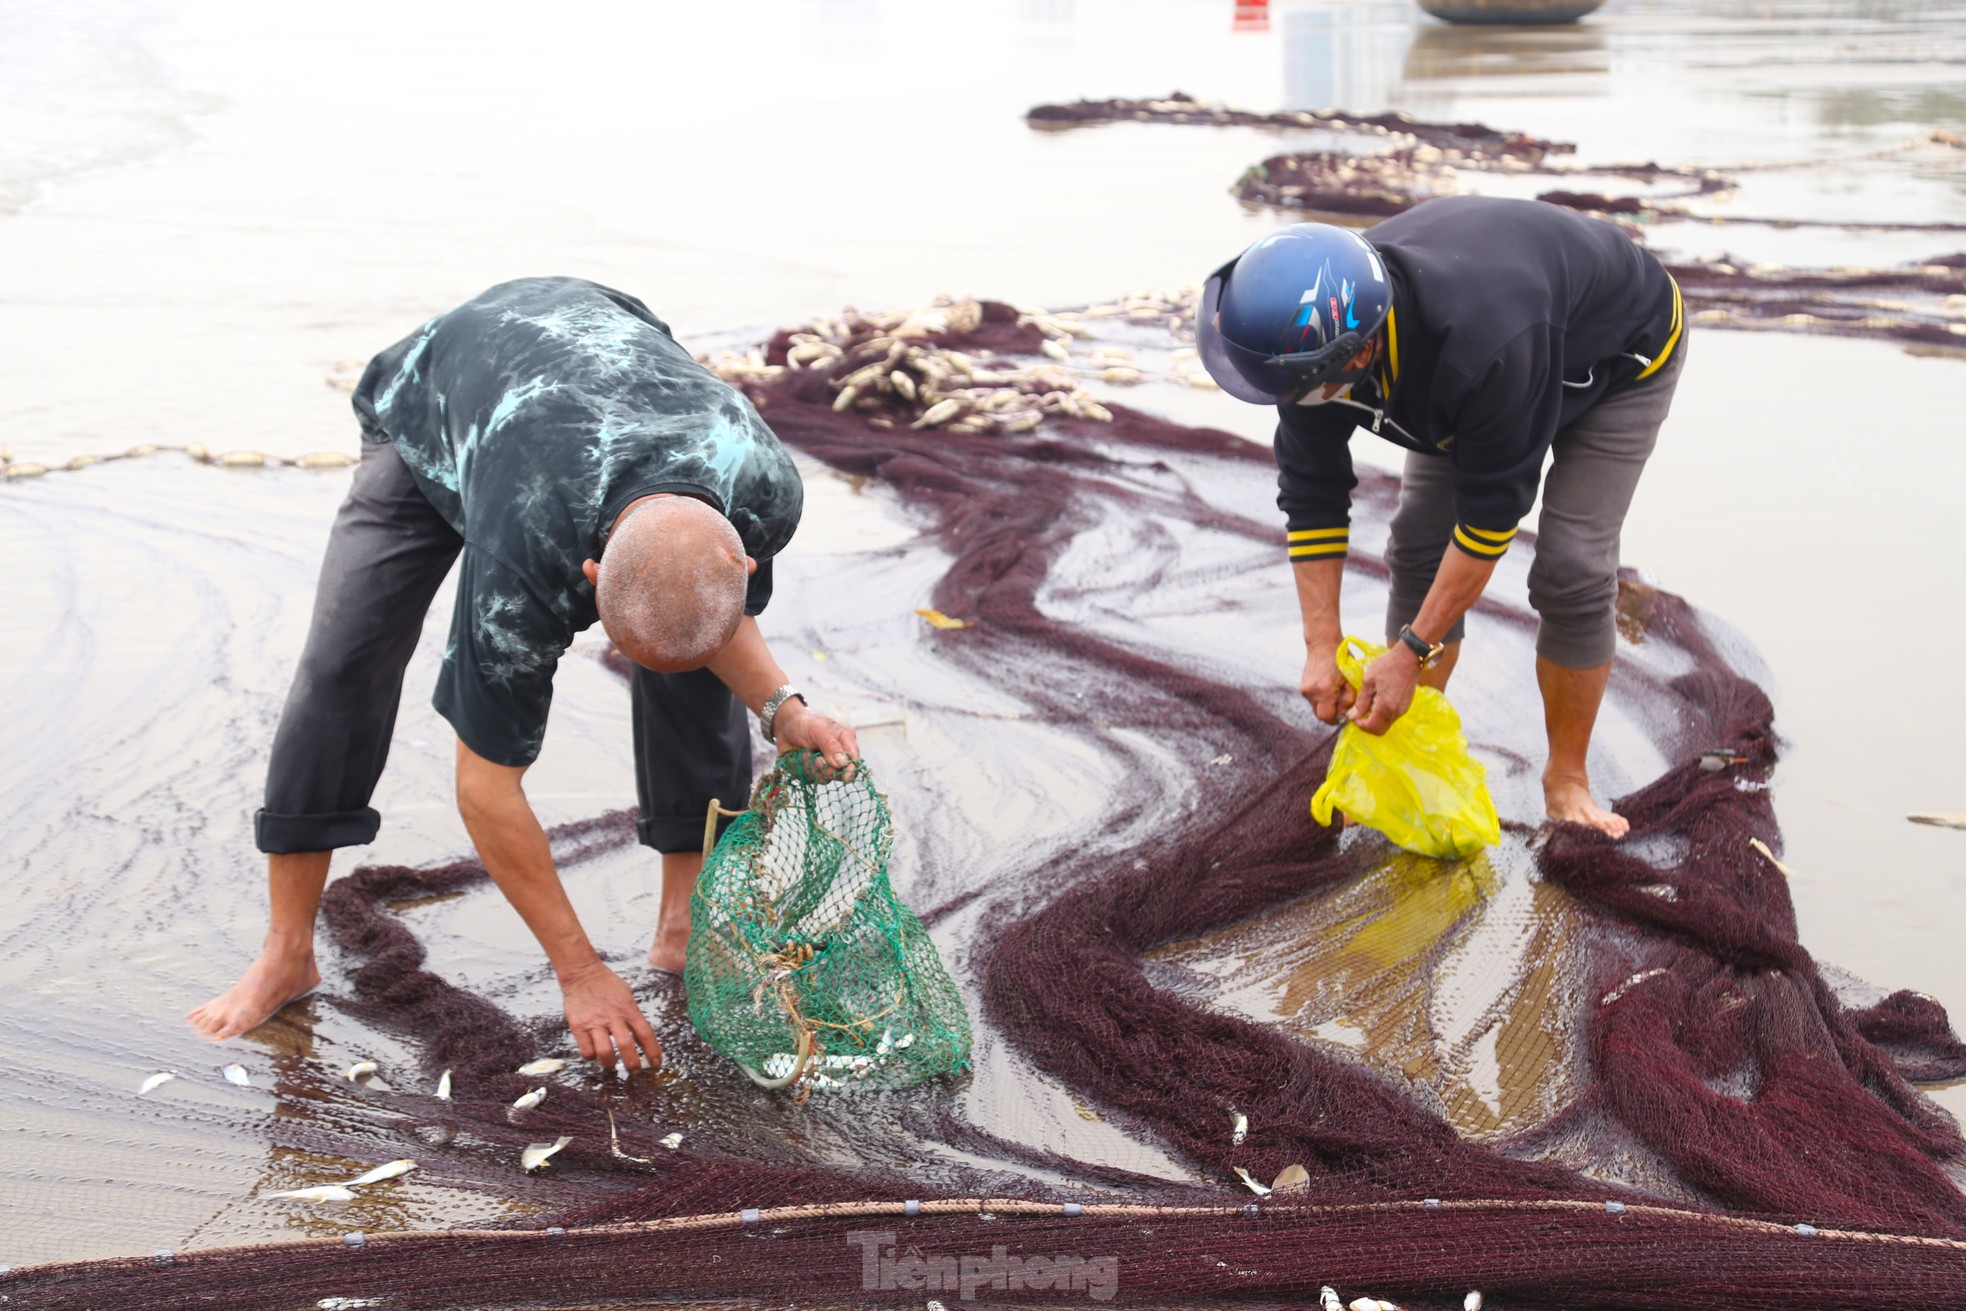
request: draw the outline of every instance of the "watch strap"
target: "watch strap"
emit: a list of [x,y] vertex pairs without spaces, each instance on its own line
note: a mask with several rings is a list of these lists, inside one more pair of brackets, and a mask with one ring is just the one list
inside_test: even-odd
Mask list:
[[767,743],[776,744],[775,729],[776,718],[786,701],[796,698],[804,705],[809,704],[803,694],[793,685],[788,683],[777,688],[766,701],[758,713],[760,734]]
[[1445,647],[1441,643],[1430,644],[1414,632],[1410,624],[1402,626],[1397,636],[1398,641],[1412,651],[1418,658],[1421,668],[1428,668]]

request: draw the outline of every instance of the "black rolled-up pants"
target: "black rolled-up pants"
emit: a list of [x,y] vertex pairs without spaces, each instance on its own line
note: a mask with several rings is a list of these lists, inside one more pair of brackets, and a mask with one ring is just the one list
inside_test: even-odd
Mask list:
[[[320,851],[372,842],[382,819],[369,803],[386,761],[407,668],[431,602],[464,542],[422,494],[392,444],[366,442],[346,500],[337,513],[323,561],[309,634],[275,735],[262,808],[254,817],[258,849],[274,854]],[[635,667],[630,683],[641,842],[661,852],[699,849],[708,802],[714,797],[736,809],[748,795],[753,773],[748,717],[743,706],[709,670],[665,675]]]

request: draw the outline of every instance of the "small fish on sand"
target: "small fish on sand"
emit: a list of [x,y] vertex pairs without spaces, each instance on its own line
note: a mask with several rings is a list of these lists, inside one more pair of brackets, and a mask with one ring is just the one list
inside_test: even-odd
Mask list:
[[447,1067],[443,1072],[438,1082],[435,1094],[436,1098],[448,1101],[452,1099],[452,1070]]
[[277,1192],[267,1195],[273,1198],[315,1202],[345,1202],[353,1200],[355,1195],[348,1187],[340,1185],[325,1185]]
[[1912,823],[1962,830],[1966,830],[1966,812],[1944,813],[1922,812],[1910,814],[1908,818]]
[[1248,1130],[1248,1119],[1241,1111],[1233,1112],[1232,1125],[1232,1145],[1240,1145],[1245,1141]]
[[611,1145],[611,1154],[619,1159],[636,1163],[651,1163],[651,1158],[643,1158],[635,1157],[627,1153],[621,1148],[618,1130],[613,1112],[610,1107],[607,1112],[610,1127]]
[[543,1086],[531,1091],[516,1099],[512,1105],[513,1110],[529,1110],[539,1105],[547,1095],[547,1089]]
[[1343,1311],[1343,1305],[1335,1289],[1329,1286],[1321,1286],[1319,1295],[1321,1311]]
[[224,1066],[223,1075],[227,1082],[236,1086],[247,1087],[253,1086],[249,1075],[243,1066],[235,1063]]
[[176,1077],[176,1071],[165,1071],[152,1074],[144,1079],[138,1090],[137,1096],[145,1096]]
[[1238,1166],[1233,1170],[1251,1191],[1260,1197],[1271,1195],[1272,1189],[1253,1178],[1244,1167]]
[[365,1077],[374,1075],[379,1068],[376,1062],[372,1060],[365,1060],[353,1064],[345,1073],[345,1078],[352,1082],[358,1082]]
[[683,1135],[679,1132],[672,1132],[659,1140],[660,1144],[669,1150],[678,1150],[683,1140]]
[[1770,847],[1758,837],[1751,837],[1748,842],[1749,846],[1762,856],[1780,873],[1786,878],[1793,877],[1791,869],[1779,859],[1775,855]]
[[564,1069],[567,1063],[564,1059],[547,1057],[534,1060],[518,1068],[517,1074],[530,1077],[549,1075]]
[[537,1143],[529,1145],[522,1151],[521,1158],[522,1169],[529,1173],[539,1168],[571,1142],[571,1136],[561,1136],[551,1143]]
[[396,1178],[408,1173],[418,1168],[417,1162],[410,1159],[398,1159],[378,1166],[353,1179],[347,1181],[340,1186],[347,1188],[356,1188]]

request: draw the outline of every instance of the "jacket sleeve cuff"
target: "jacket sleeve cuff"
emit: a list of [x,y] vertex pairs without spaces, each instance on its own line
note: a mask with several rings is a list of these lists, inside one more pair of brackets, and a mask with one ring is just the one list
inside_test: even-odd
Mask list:
[[1344,558],[1348,553],[1349,526],[1288,530],[1287,537],[1288,559],[1293,560]]
[[1496,560],[1506,553],[1516,534],[1518,528],[1513,526],[1503,530],[1476,528],[1464,523],[1456,523],[1452,538],[1454,545],[1465,553],[1484,560]]

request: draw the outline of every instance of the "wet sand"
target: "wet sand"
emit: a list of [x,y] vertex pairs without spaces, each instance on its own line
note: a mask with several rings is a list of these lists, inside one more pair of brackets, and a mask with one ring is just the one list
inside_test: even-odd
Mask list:
[[[820,3],[613,16],[606,36],[471,29],[471,60],[429,53],[458,19],[420,10],[346,8],[327,14],[190,7],[177,19],[84,9],[120,63],[59,36],[134,98],[125,146],[5,192],[0,441],[40,461],[160,440],[291,453],[353,446],[345,398],[321,379],[489,281],[543,269],[586,274],[640,294],[697,340],[839,307],[915,303],[944,288],[1057,305],[1193,279],[1277,218],[1238,209],[1225,192],[1243,166],[1281,147],[1275,134],[1128,127],[1032,134],[1020,114],[1039,100],[1184,90],[1245,105],[1383,105],[1573,137],[1590,157],[1706,162],[1866,153],[1933,125],[1961,126],[1966,20],[1899,5],[1609,6],[1579,31],[1535,36],[1450,32],[1395,4],[1279,7],[1268,32],[1230,32],[1226,5],[1026,3],[941,12]],[[264,926],[249,819],[342,473],[205,469],[162,455],[0,488],[0,674],[9,915],[0,916],[1,1199],[20,1219],[0,1241],[0,1265],[319,1231],[488,1219],[479,1194],[411,1176],[357,1214],[323,1217],[250,1199],[307,1176],[256,1128],[266,1114],[334,1114],[383,1150],[388,1111],[322,1080],[394,1042],[351,1023],[326,999],[224,1051],[193,1040],[179,1016],[231,980]],[[1697,602],[1766,663],[1790,749],[1776,781],[1805,943],[1868,980],[1966,1005],[1960,834],[1907,825],[1904,812],[1966,807],[1966,693],[1936,670],[1966,639],[1946,562],[1966,463],[1960,361],[1829,339],[1704,332],[1627,530],[1625,559]],[[927,849],[976,885],[1080,841],[1116,761],[1075,753],[1001,697],[952,680],[911,613],[940,567],[880,496],[815,473],[815,502],[766,625],[793,677],[857,717],[898,801],[903,895],[931,907],[958,890],[915,880]],[[1175,578],[1111,570],[1060,610],[1212,659],[1230,648],[1250,683],[1284,699],[1297,668],[1287,575],[1254,557]],[[622,692],[595,661],[570,658],[559,681],[552,734],[528,790],[549,824],[630,803]],[[1441,1043],[1388,1037],[1466,1133],[1503,1132],[1538,1112],[1471,1055],[1487,1040],[1525,1071],[1548,1059],[1532,1029],[1471,1024],[1484,999],[1533,997],[1479,978],[1439,1003]],[[427,706],[446,605],[409,677],[376,847],[339,860],[425,861],[465,848],[449,798],[449,731]],[[1177,1179],[1185,1168],[1073,1108],[983,1031],[961,1112],[1006,1137]],[[1735,202],[1742,212],[1915,218],[1957,209],[1966,178],[1888,162],[1764,175]],[[531,943],[501,902],[481,896],[414,909],[438,968],[550,1022],[553,992]],[[1526,759],[1526,649],[1477,625],[1455,697],[1483,749]],[[648,858],[624,852],[569,877],[576,904],[620,963],[638,962],[655,902]],[[1654,240],[1770,258],[1868,264],[1932,253],[1914,238],[1687,227]],[[1271,1013],[1312,1033],[1374,998],[1312,999],[1327,961],[1304,946],[1258,959]],[[937,939],[965,987],[998,906],[987,898],[937,924]],[[1265,439],[1263,415],[1218,396],[1156,394],[1140,403]],[[1609,788],[1629,786],[1657,764],[1609,724],[1600,772]],[[1247,593],[1238,617],[1198,623],[1194,600],[1229,577]],[[794,1149],[820,1160],[848,1143],[839,1118],[814,1115]],[[1531,774],[1499,773],[1503,812],[1531,818]],[[1190,770],[1168,743],[1141,743],[1124,766]],[[227,1087],[216,1067],[237,1058],[281,1095]],[[1354,632],[1377,627],[1371,588],[1347,601]],[[539,57],[542,38],[581,54],[578,77]],[[704,1109],[714,1124],[770,1114],[751,1102]],[[137,1102],[142,1075],[174,1067],[184,1078]],[[728,48],[742,29],[745,58],[711,66],[691,52]],[[650,987],[661,1029],[682,1024],[674,998]],[[1256,927],[1251,946],[1289,938],[1282,922]],[[1371,1013],[1413,1025],[1413,1000]],[[899,1135],[864,1150],[906,1156]]]

